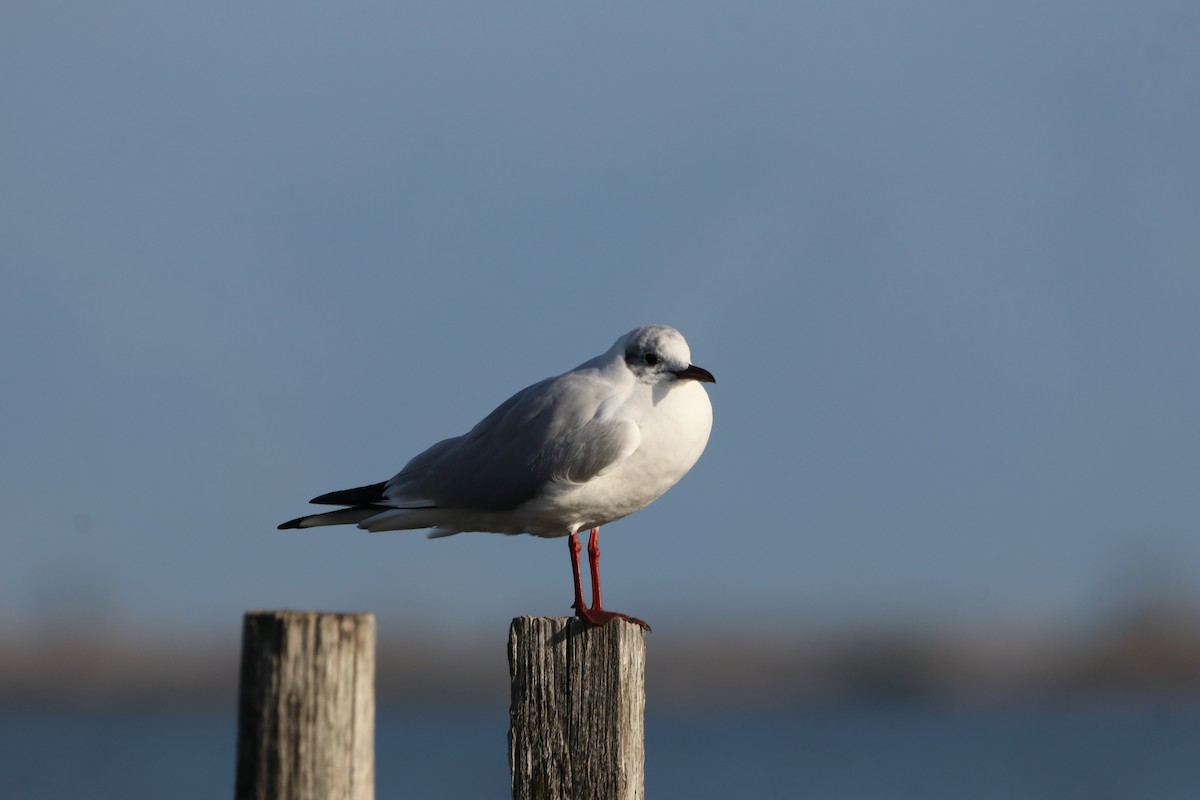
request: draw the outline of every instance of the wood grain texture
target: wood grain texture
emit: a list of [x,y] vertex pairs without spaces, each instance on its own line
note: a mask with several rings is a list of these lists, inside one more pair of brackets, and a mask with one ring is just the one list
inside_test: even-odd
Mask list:
[[644,796],[645,632],[637,626],[619,619],[595,628],[576,618],[518,617],[510,627],[509,658],[512,687],[509,742],[513,800],[641,800]]
[[248,612],[244,619],[240,684],[236,799],[241,800],[374,800],[374,729],[375,621],[373,615],[283,611]]

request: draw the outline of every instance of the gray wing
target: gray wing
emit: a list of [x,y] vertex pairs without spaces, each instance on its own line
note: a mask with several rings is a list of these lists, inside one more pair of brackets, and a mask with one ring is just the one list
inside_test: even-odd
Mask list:
[[396,507],[435,507],[495,511],[510,510],[540,494],[550,483],[584,483],[623,462],[640,444],[640,431],[634,422],[597,418],[598,407],[606,398],[599,383],[583,374],[570,373],[532,385],[508,399],[465,435],[439,442],[411,460],[387,485],[384,492],[387,504]]

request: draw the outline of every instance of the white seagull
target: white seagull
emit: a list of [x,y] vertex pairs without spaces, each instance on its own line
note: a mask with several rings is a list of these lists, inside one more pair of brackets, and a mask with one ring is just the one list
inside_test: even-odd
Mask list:
[[[342,509],[300,517],[279,525],[280,530],[352,523],[371,532],[431,528],[430,538],[472,531],[569,538],[577,616],[596,626],[620,617],[650,629],[642,620],[603,609],[600,590],[598,528],[642,509],[680,480],[698,460],[708,441],[712,422],[711,404],[702,383],[716,383],[712,373],[691,363],[690,349],[681,333],[668,326],[648,325],[624,334],[607,352],[559,376],[543,380],[516,393],[464,435],[443,440],[416,456],[389,481],[317,496],[310,503],[346,506]],[[588,551],[592,588],[592,606],[583,603],[577,533],[591,528]]]

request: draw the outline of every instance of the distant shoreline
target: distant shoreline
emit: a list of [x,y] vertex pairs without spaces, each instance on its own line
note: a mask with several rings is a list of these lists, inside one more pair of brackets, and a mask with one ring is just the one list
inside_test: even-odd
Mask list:
[[[1200,696],[1200,626],[1193,619],[1143,619],[1086,636],[981,632],[969,635],[930,631],[768,636],[727,634],[681,638],[650,636],[646,693],[661,705],[749,707],[888,701],[976,703],[1097,697]],[[235,701],[237,688],[238,642],[155,641],[124,635],[60,635],[35,641],[0,636],[0,704],[137,703]],[[496,704],[508,696],[508,674],[504,650],[489,641],[441,641],[431,637],[397,637],[383,634],[377,656],[377,691],[380,701],[407,704],[439,703],[465,707]]]

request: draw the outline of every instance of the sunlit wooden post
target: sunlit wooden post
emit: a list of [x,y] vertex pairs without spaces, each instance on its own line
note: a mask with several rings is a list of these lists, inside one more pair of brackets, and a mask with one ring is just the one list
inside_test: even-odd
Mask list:
[[595,628],[576,618],[518,617],[511,622],[509,642],[511,693],[509,745],[513,800],[641,800],[644,796],[644,708],[645,632],[638,626],[619,619]]
[[240,682],[236,800],[374,800],[374,730],[375,622],[372,614],[343,614],[288,611],[247,612],[244,619]]

